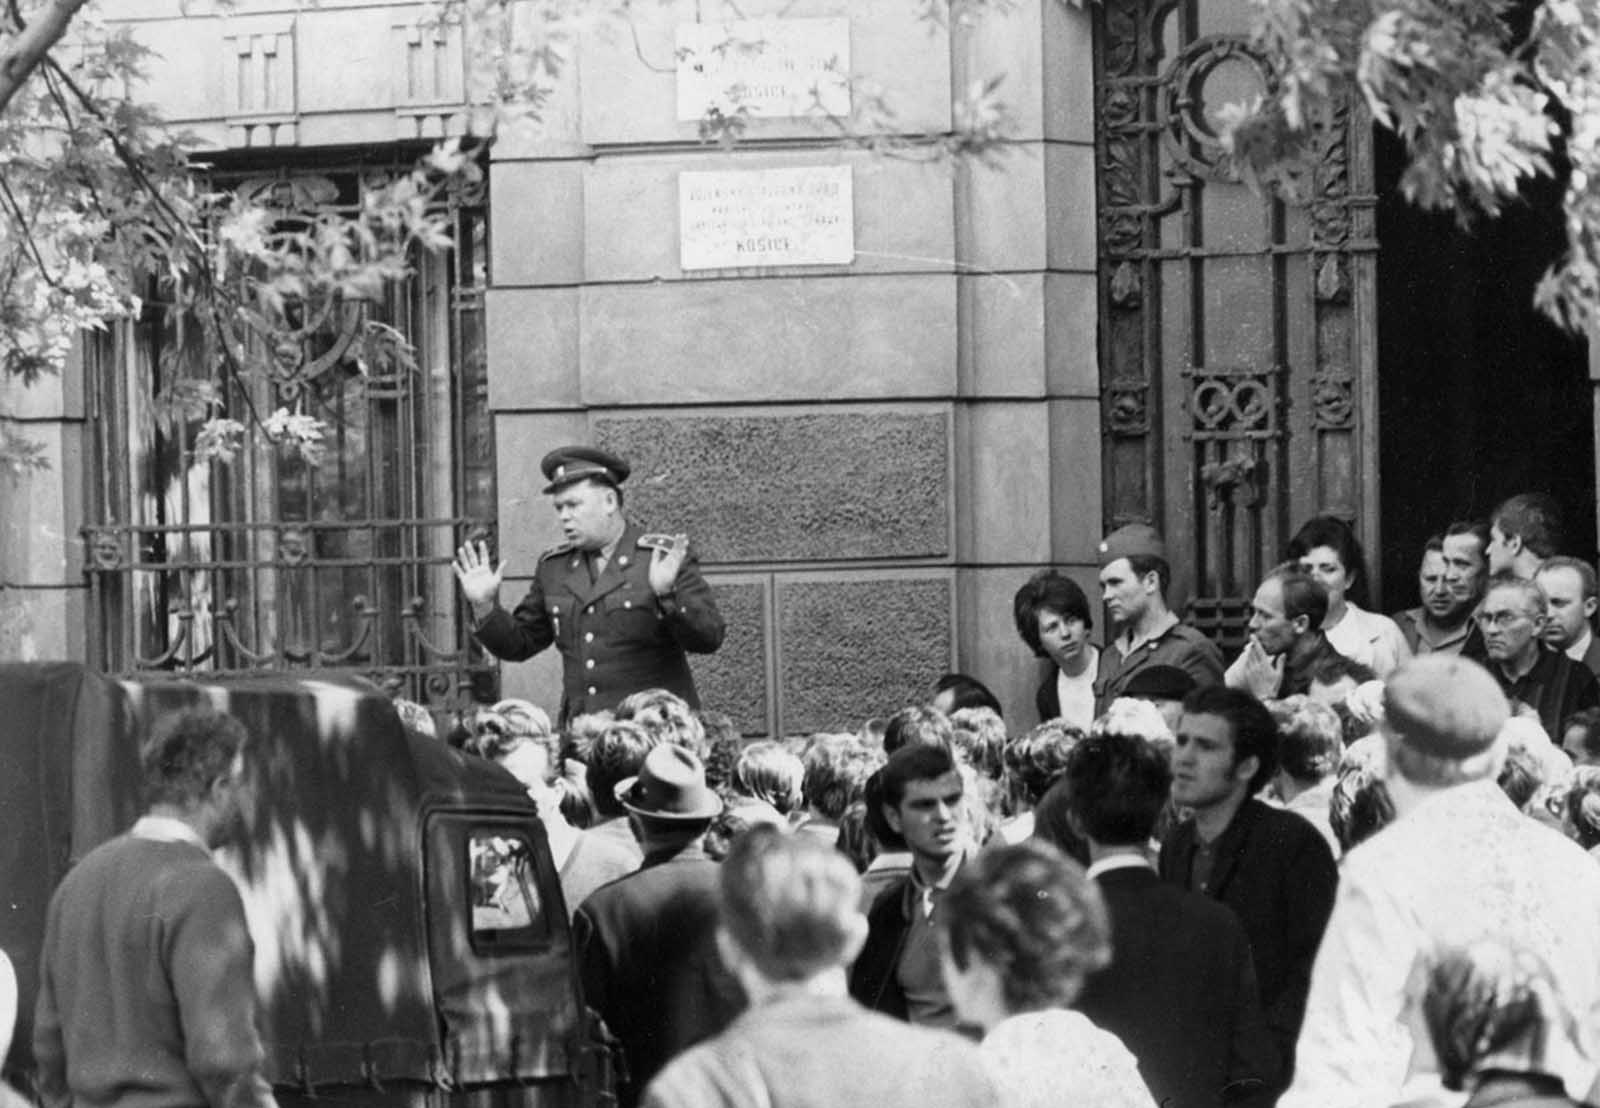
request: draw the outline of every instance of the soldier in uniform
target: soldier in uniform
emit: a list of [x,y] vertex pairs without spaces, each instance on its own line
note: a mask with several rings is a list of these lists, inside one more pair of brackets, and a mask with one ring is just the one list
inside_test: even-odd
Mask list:
[[484,542],[469,542],[460,547],[453,567],[474,615],[476,639],[492,654],[507,661],[523,661],[554,643],[563,658],[562,721],[582,713],[613,709],[625,696],[642,689],[663,687],[699,707],[686,653],[711,653],[721,646],[725,625],[684,535],[648,535],[624,517],[621,486],[631,470],[626,461],[599,449],[575,445],[550,452],[540,462],[566,541],[541,555],[529,592],[511,613],[498,604],[505,562],[494,563]]

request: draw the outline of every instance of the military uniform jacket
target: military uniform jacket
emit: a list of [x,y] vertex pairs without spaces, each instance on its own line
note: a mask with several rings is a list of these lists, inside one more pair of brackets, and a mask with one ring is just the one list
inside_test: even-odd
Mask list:
[[543,554],[528,593],[511,613],[499,607],[478,625],[475,635],[488,652],[507,661],[523,661],[553,644],[563,659],[562,719],[588,712],[612,709],[628,695],[647,688],[664,688],[682,697],[693,707],[700,706],[685,652],[711,653],[720,646],[726,628],[693,553],[684,557],[672,595],[657,598],[647,579],[653,549],[639,546],[641,528],[629,523],[598,580],[591,580],[587,553],[565,545]]

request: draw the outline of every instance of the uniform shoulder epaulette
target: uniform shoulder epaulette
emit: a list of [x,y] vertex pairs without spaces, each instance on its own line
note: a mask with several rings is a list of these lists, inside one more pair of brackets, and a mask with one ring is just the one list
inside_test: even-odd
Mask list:
[[660,533],[649,533],[639,536],[635,543],[638,547],[648,549],[658,549],[669,551],[673,548],[674,540],[672,535]]
[[569,542],[565,542],[547,549],[540,554],[538,559],[541,563],[546,560],[571,553],[575,548],[574,544]]

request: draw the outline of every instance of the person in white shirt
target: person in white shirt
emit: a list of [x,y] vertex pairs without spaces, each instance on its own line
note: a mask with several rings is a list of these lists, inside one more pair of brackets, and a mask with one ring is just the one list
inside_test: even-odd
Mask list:
[[1328,590],[1328,611],[1321,628],[1334,648],[1343,655],[1372,669],[1381,680],[1413,654],[1399,626],[1389,617],[1364,609],[1357,601],[1365,599],[1366,564],[1361,545],[1346,522],[1331,516],[1315,516],[1300,528],[1287,546],[1286,557]]
[[1038,657],[1048,659],[1053,665],[1036,694],[1036,706],[1041,722],[1060,718],[1072,726],[1087,730],[1095,716],[1095,683],[1099,665],[1099,651],[1090,640],[1094,622],[1086,594],[1078,584],[1055,570],[1043,570],[1033,576],[1014,596],[1013,611],[1018,634]]
[[[1507,753],[1503,732],[1511,711],[1493,678],[1476,663],[1456,656],[1427,655],[1402,666],[1386,685],[1381,733],[1386,747],[1387,781],[1397,820],[1345,855],[1335,906],[1315,963],[1294,1079],[1279,1108],[1369,1108],[1427,1096],[1448,1104],[1426,1052],[1416,1053],[1403,1019],[1407,979],[1419,954],[1440,944],[1464,945],[1485,937],[1497,937],[1542,958],[1560,980],[1579,1019],[1593,1024],[1600,1014],[1600,871],[1576,844],[1518,812],[1495,783]],[[1588,1094],[1600,1070],[1592,1059],[1573,1059],[1559,1075],[1575,1098]]]
[[1547,559],[1534,576],[1534,580],[1545,592],[1547,617],[1543,632],[1545,643],[1600,675],[1600,642],[1592,633],[1593,620],[1600,603],[1600,595],[1594,568],[1584,560],[1562,556]]
[[1097,1108],[1157,1108],[1155,1100],[1140,1073],[1137,1061],[1120,1039],[1071,1008],[1086,980],[1111,960],[1111,935],[1104,899],[1081,867],[1044,843],[1033,841],[989,849],[973,860],[951,886],[939,923],[941,966],[951,998],[963,1022],[983,1029],[982,1052],[1007,1108],[1050,1108],[1065,1104],[1093,1105]]

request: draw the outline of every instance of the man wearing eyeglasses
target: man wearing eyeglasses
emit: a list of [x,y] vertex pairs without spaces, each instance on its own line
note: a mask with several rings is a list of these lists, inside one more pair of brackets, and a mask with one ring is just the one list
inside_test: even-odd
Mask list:
[[1589,668],[1546,646],[1541,633],[1546,619],[1547,599],[1543,589],[1534,581],[1503,574],[1492,579],[1482,607],[1474,617],[1483,633],[1489,669],[1509,699],[1527,704],[1536,711],[1547,734],[1560,736],[1562,722],[1577,710],[1600,706],[1600,685]]

